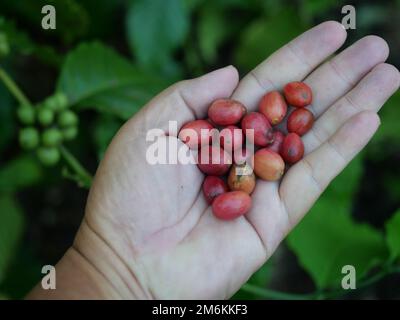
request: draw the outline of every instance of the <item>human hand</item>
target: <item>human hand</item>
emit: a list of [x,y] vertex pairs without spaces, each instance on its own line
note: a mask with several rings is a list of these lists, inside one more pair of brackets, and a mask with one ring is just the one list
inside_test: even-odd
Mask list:
[[[111,143],[99,167],[89,195],[85,216],[73,246],[61,262],[61,266],[71,259],[85,270],[84,274],[99,274],[90,277],[104,283],[100,293],[91,292],[90,297],[115,298],[218,299],[229,298],[273,253],[282,240],[307,212],[330,182],[368,142],[379,126],[378,111],[387,99],[399,88],[400,76],[396,68],[384,62],[388,55],[388,47],[384,40],[375,36],[365,37],[337,55],[325,60],[345,42],[346,32],[338,22],[325,22],[306,32],[283,47],[254,69],[239,82],[237,70],[233,67],[226,67],[192,80],[182,81],[163,91],[122,127]],[[150,165],[146,160],[146,133],[152,128],[160,128],[168,132],[168,121],[176,120],[179,127],[191,120],[205,117],[210,103],[217,98],[228,97],[241,101],[249,110],[255,110],[259,100],[265,92],[282,88],[287,82],[303,80],[313,89],[313,104],[309,107],[317,119],[312,129],[304,136],[305,156],[302,160],[290,168],[281,181],[276,182],[258,181],[252,197],[254,205],[248,214],[232,221],[221,221],[214,217],[201,192],[201,187],[204,177],[195,165]],[[177,137],[165,136],[164,140],[177,141]]]

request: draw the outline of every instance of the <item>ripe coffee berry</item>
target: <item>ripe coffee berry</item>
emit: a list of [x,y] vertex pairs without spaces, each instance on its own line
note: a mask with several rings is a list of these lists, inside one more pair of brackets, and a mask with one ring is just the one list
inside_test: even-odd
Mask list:
[[246,193],[242,191],[231,191],[220,195],[215,198],[212,205],[212,211],[215,216],[220,219],[225,220],[231,220],[243,215],[247,213],[251,209],[252,203],[251,197]]
[[215,176],[207,176],[204,181],[202,187],[203,193],[208,204],[212,204],[214,200],[214,198],[221,194],[229,191],[227,184],[220,178]]
[[292,132],[296,133],[300,136],[304,135],[306,133],[310,130],[314,123],[314,117],[312,113],[308,109],[304,108],[299,108],[295,110],[289,115],[289,116],[287,120],[287,128],[288,132]]
[[217,125],[225,126],[229,125],[233,125],[239,122],[246,112],[245,106],[241,103],[235,100],[229,99],[216,99],[211,105],[208,110],[208,115],[211,120]]
[[233,191],[242,191],[248,194],[252,193],[255,187],[256,181],[255,175],[250,165],[246,164],[240,166],[234,165],[231,167],[227,182],[230,190]]
[[288,103],[289,104],[295,107],[303,107],[308,105],[311,104],[312,100],[312,93],[311,89],[308,85],[303,82],[291,82],[285,85],[283,90],[285,98]]
[[[256,112],[252,112],[246,115],[245,115],[241,122],[241,126],[244,133],[250,142],[258,146],[265,147],[273,142],[273,130],[267,118],[263,114]],[[251,134],[254,133],[254,136]]]
[[249,164],[252,168],[254,164],[254,154],[247,149],[237,149],[234,152],[233,157],[233,161],[236,165],[240,165]]
[[[259,112],[253,112],[247,113],[246,109],[240,102],[229,99],[218,99],[211,104],[208,111],[208,119],[192,121],[184,126],[179,134],[179,138],[193,148],[198,148],[198,168],[207,175],[202,186],[204,195],[207,202],[212,205],[212,212],[219,219],[230,220],[241,216],[250,210],[252,203],[250,195],[254,190],[256,185],[256,177],[269,181],[273,181],[281,179],[285,171],[285,165],[296,163],[304,156],[304,146],[301,138],[312,126],[314,122],[313,114],[307,109],[303,108],[312,102],[312,91],[304,82],[290,82],[283,88],[283,95],[278,91],[272,91],[265,94],[259,102]],[[287,136],[274,126],[286,119],[289,104],[297,108],[287,118]],[[184,130],[192,128],[197,137],[183,134]],[[200,132],[202,128],[206,129],[206,136],[201,137]],[[254,145],[257,151],[254,153]]]
[[186,144],[189,148],[193,149],[197,148],[202,145],[208,145],[211,139],[211,131],[213,127],[208,121],[204,120],[195,120],[187,123],[182,127],[180,131],[178,136],[180,140]]
[[243,133],[242,131],[239,127],[232,125],[226,127],[220,131],[220,146],[226,151],[231,152],[241,147],[243,142]]
[[279,154],[285,136],[281,131],[277,130],[275,130],[274,133],[273,143],[265,148],[267,148],[267,149],[275,152]]
[[281,156],[277,153],[264,148],[257,151],[254,156],[254,170],[257,176],[264,180],[271,181],[279,180],[282,176],[284,172],[285,164]]
[[267,118],[271,125],[275,125],[281,122],[285,116],[287,112],[287,106],[286,102],[283,97],[279,91],[271,91],[264,95],[261,100],[259,104],[259,111]]
[[232,163],[232,160],[229,154],[222,149],[218,147],[212,146],[203,146],[200,150],[198,154],[198,166],[201,171],[206,174],[218,176],[227,173]]
[[280,153],[282,157],[287,163],[292,164],[296,163],[298,161],[303,158],[304,152],[304,145],[300,137],[300,136],[295,133],[289,133],[285,138],[282,145]]

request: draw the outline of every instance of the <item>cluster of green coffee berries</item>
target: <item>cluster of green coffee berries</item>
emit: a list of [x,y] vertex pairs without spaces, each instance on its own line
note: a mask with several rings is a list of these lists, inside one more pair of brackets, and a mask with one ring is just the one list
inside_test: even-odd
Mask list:
[[78,118],[76,114],[68,108],[68,104],[67,97],[62,93],[56,93],[42,102],[35,106],[29,105],[22,105],[17,108],[17,116],[24,127],[20,129],[19,136],[19,142],[22,148],[29,150],[35,150],[38,158],[43,164],[49,166],[54,165],[59,161],[60,157],[59,147],[62,142],[72,140],[77,136],[78,130]]

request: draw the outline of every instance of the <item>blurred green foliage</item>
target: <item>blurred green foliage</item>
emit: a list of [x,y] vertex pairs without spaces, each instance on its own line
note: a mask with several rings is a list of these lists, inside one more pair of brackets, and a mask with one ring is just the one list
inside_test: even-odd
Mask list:
[[319,288],[336,287],[340,284],[342,276],[341,270],[344,265],[353,265],[357,271],[357,276],[363,277],[370,268],[384,262],[388,259],[388,250],[383,235],[366,224],[358,224],[352,221],[350,214],[353,198],[362,170],[360,157],[357,157],[338,177],[312,208],[304,219],[287,238],[289,246],[297,255],[301,264],[309,273]]
[[126,120],[130,117],[165,85],[165,81],[154,75],[151,72],[147,73],[123,58],[111,49],[99,43],[84,43],[74,50],[68,55],[62,68],[60,77],[58,81],[57,88],[66,94],[70,103],[78,108],[88,106],[96,109],[101,112],[112,114]]
[[399,233],[400,227],[400,210],[397,210],[397,211],[386,224],[386,237],[387,245],[390,251],[390,255],[391,259],[395,260],[399,258],[400,258],[400,231]]
[[[218,67],[233,64],[244,74],[289,40],[316,23],[329,19],[340,20],[343,1],[323,0],[274,1],[270,0],[130,0],[50,0],[24,1],[4,0],[0,2],[0,32],[6,33],[12,53],[0,61],[0,65],[14,76],[36,104],[60,89],[67,95],[70,106],[80,113],[80,137],[69,145],[82,161],[94,171],[112,137],[125,120],[129,118],[159,91],[179,79],[197,76]],[[248,282],[253,285],[285,290],[292,288],[287,282],[301,282],[300,288],[336,289],[340,284],[342,265],[351,264],[357,268],[357,277],[364,277],[389,261],[399,262],[400,254],[400,173],[397,165],[400,158],[400,94],[396,93],[381,112],[382,125],[371,143],[330,186],[305,218],[288,238],[287,245],[296,258],[270,259]],[[0,84],[0,258],[0,291],[8,297],[22,297],[40,277],[40,265],[57,261],[65,247],[41,243],[38,236],[51,221],[73,221],[69,230],[62,229],[66,244],[71,240],[81,217],[80,213],[70,216],[73,211],[81,211],[83,203],[79,203],[64,210],[43,209],[43,216],[38,213],[43,204],[35,195],[35,190],[45,198],[57,198],[56,177],[54,171],[42,168],[35,159],[16,148],[18,126],[15,114],[17,105],[4,86]],[[357,11],[357,30],[349,30],[349,43],[368,33],[377,33],[385,38],[392,49],[390,61],[400,67],[400,26],[394,22],[400,18],[400,2],[395,0],[377,1],[354,1]],[[53,4],[57,11],[57,30],[41,30],[41,9],[44,4]],[[289,267],[292,276],[280,284],[272,280]],[[260,298],[255,292],[240,290],[234,298]],[[377,205],[367,205],[371,202],[370,189],[375,196],[373,200]],[[379,178],[379,193],[376,188],[378,181],[370,176]],[[67,203],[66,199],[61,197],[59,203]],[[390,294],[399,297],[400,290]],[[29,216],[30,223],[23,222]]]
[[15,254],[17,247],[19,239],[20,240],[23,230],[23,214],[19,206],[16,202],[12,195],[8,194],[4,194],[0,196],[0,207],[2,211],[1,221],[0,228],[0,283],[4,280],[6,273],[7,268]]

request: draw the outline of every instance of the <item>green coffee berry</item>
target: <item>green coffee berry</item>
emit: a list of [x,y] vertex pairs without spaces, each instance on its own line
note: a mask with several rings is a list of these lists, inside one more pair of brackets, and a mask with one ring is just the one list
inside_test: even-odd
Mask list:
[[63,137],[61,131],[58,129],[54,128],[50,128],[43,131],[42,136],[42,142],[44,146],[51,147],[59,145],[62,141]]
[[42,107],[38,111],[37,117],[40,124],[44,126],[47,126],[53,123],[54,119],[54,113],[51,109]]
[[39,145],[39,134],[37,130],[35,128],[31,127],[27,127],[22,129],[21,129],[19,133],[19,142],[22,148],[27,150],[31,150],[35,148]]
[[35,111],[33,107],[29,105],[22,105],[18,107],[17,111],[17,115],[20,122],[26,125],[30,125],[34,123],[35,121]]
[[8,40],[6,34],[1,32],[0,35],[0,57],[2,56],[6,56],[8,55],[10,50]]
[[54,102],[53,96],[50,96],[46,98],[43,102],[43,108],[51,110],[55,112],[57,111],[56,106],[56,104]]
[[66,95],[60,92],[58,92],[51,96],[47,97],[43,103],[45,107],[57,112],[64,110],[68,105],[68,101]]
[[64,93],[60,92],[57,92],[53,97],[55,105],[57,110],[64,110],[68,106],[68,102],[67,97]]
[[65,128],[68,127],[77,125],[78,121],[78,117],[77,116],[73,111],[69,110],[65,110],[60,113],[58,117],[58,123],[60,126]]
[[50,166],[52,166],[56,164],[60,159],[60,154],[59,150],[55,147],[40,147],[37,151],[37,156],[40,161],[43,165]]
[[67,141],[72,140],[77,136],[78,132],[78,128],[75,126],[70,126],[72,127],[63,128],[62,131],[63,138]]

